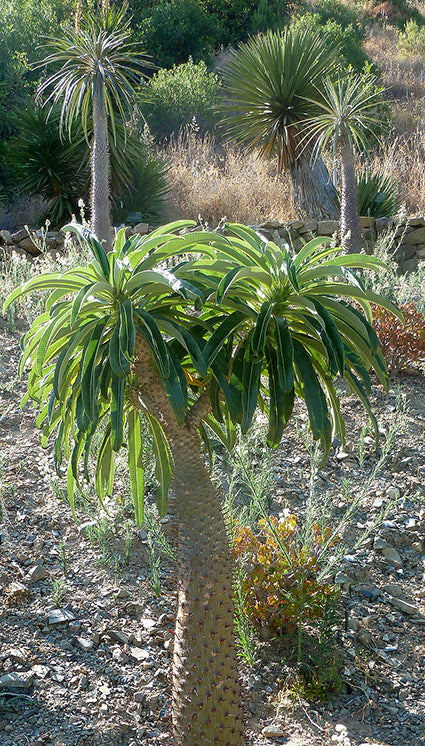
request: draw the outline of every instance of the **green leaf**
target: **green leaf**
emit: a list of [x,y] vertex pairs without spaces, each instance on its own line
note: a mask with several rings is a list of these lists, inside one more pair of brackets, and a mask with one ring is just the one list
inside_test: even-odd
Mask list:
[[98,409],[97,394],[98,390],[99,378],[102,371],[97,366],[99,349],[102,342],[103,334],[106,326],[109,320],[107,318],[99,321],[93,331],[90,340],[85,349],[81,365],[81,392],[84,408],[90,419],[93,421],[97,415]]
[[126,335],[122,333],[122,322],[126,323],[126,318],[121,315],[121,303],[120,305],[120,313],[113,329],[109,344],[109,359],[112,370],[115,376],[122,379],[126,378],[130,371],[130,360],[126,357],[125,350],[128,345],[128,340]]
[[111,379],[111,390],[112,394],[110,415],[112,432],[112,448],[115,452],[119,450],[123,441],[124,415],[123,406],[124,408],[124,396],[125,380],[116,376],[113,372]]
[[273,304],[269,301],[265,301],[262,305],[259,313],[254,331],[251,340],[251,344],[252,350],[255,355],[263,355],[265,345],[267,338],[269,324],[273,308]]
[[134,310],[137,320],[142,322],[137,325],[139,330],[143,335],[147,341],[154,355],[154,357],[162,378],[164,381],[170,374],[170,359],[169,352],[160,331],[157,323],[153,316],[144,310],[140,306]]
[[205,346],[203,353],[207,368],[209,368],[213,362],[228,338],[242,323],[246,318],[242,312],[236,311],[227,316],[217,329],[213,333]]
[[135,511],[135,520],[137,526],[142,526],[144,518],[144,472],[142,456],[142,442],[140,416],[136,409],[131,408],[128,414],[127,420],[128,424],[128,461],[132,499]]
[[87,243],[99,265],[102,274],[105,280],[109,281],[109,266],[108,257],[101,243],[97,239],[94,233],[84,226],[80,224],[76,224],[72,223],[65,226],[61,229],[65,232],[69,231],[75,233],[83,242]]
[[242,418],[242,411],[241,390],[228,381],[228,372],[225,360],[216,357],[211,366],[213,373],[219,387],[224,395],[231,419],[233,423],[240,423]]
[[262,357],[260,358],[252,353],[251,347],[248,343],[246,347],[243,361],[242,376],[242,410],[243,414],[241,424],[241,431],[245,434],[248,430],[251,424],[252,420],[257,404],[263,362]]
[[269,408],[269,423],[267,437],[267,445],[270,447],[275,447],[280,443],[284,429],[292,413],[295,396],[294,387],[288,391],[284,391],[281,385],[277,353],[270,343],[266,347],[266,352],[269,382],[269,395],[270,399]]
[[328,410],[325,397],[308,354],[301,343],[297,340],[293,338],[294,359],[301,388],[301,394],[305,401],[307,408],[311,430],[315,441],[320,438],[325,456],[327,456],[330,446],[332,429],[328,416]]
[[155,456],[155,476],[159,483],[157,502],[159,514],[162,516],[166,515],[168,504],[168,491],[173,475],[172,463],[166,438],[163,429],[157,420],[150,414],[146,412],[146,417],[149,425],[153,440],[153,448]]
[[342,377],[344,374],[344,359],[345,361],[344,345],[337,326],[330,313],[321,302],[313,297],[310,299],[313,303],[321,319],[325,326],[326,333],[332,347],[338,370]]
[[173,409],[176,419],[179,424],[183,424],[187,408],[187,381],[182,367],[177,357],[170,346],[168,349],[169,361],[169,376],[162,379],[169,400]]
[[284,393],[292,390],[294,385],[293,354],[293,346],[291,334],[289,330],[288,324],[285,318],[277,315],[274,319],[274,339],[276,344],[277,360],[277,369],[279,377],[280,387]]
[[106,493],[111,496],[112,492],[115,464],[115,457],[112,448],[112,432],[111,423],[109,422],[106,428],[105,432],[98,454],[96,466],[96,492],[102,505]]
[[133,306],[131,300],[127,298],[120,305],[120,347],[123,352],[124,356],[127,360],[132,360],[134,356],[135,332],[135,327],[133,315]]

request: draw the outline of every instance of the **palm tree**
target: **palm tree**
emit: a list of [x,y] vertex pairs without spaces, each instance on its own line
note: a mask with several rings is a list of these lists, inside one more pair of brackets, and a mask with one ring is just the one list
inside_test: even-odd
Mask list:
[[[353,270],[357,268],[377,269],[385,265],[375,258],[362,255],[341,256],[341,250],[325,248],[320,238],[309,243],[294,257],[289,250],[264,241],[253,231],[241,225],[227,225],[227,235],[194,231],[191,221],[180,221],[126,241],[124,230],[118,233],[114,250],[107,255],[99,241],[82,226],[69,226],[87,241],[95,257],[87,266],[33,278],[10,294],[4,310],[15,300],[39,290],[49,291],[45,312],[36,319],[24,340],[21,372],[29,367],[28,394],[41,410],[37,421],[43,429],[43,444],[53,435],[57,472],[67,475],[69,499],[74,511],[74,488],[93,469],[98,496],[112,495],[115,455],[125,441],[136,522],[143,523],[143,467],[141,457],[142,417],[150,429],[159,482],[158,505],[161,516],[167,511],[168,488],[172,480],[172,508],[177,534],[179,580],[173,664],[173,726],[175,743],[184,746],[198,743],[243,746],[244,724],[234,633],[234,607],[232,595],[232,562],[219,494],[202,457],[200,439],[208,441],[212,431],[229,449],[234,444],[236,427],[247,433],[259,403],[268,418],[268,445],[276,446],[290,417],[296,394],[305,400],[313,437],[320,440],[325,460],[334,433],[345,434],[333,378],[339,373],[362,401],[378,431],[368,400],[370,367],[386,386],[386,367],[370,322],[370,302],[381,304],[399,315],[393,304],[364,289]],[[182,261],[172,269],[163,268],[167,258],[182,256]]]
[[368,138],[376,133],[377,126],[382,131],[383,122],[378,110],[382,100],[383,88],[377,85],[377,78],[371,74],[365,75],[350,72],[334,81],[328,78],[322,84],[312,101],[317,109],[313,117],[307,118],[304,124],[307,130],[306,147],[309,153],[313,143],[313,158],[318,157],[331,145],[334,157],[338,159],[341,177],[341,205],[340,228],[341,244],[346,251],[359,251],[361,247],[361,234],[359,218],[354,159],[355,150],[366,154],[368,149]]
[[42,96],[51,89],[46,102],[55,103],[62,99],[61,127],[67,129],[70,136],[74,119],[80,118],[87,139],[90,119],[94,135],[91,144],[91,217],[94,233],[109,251],[112,245],[112,229],[110,209],[110,165],[108,131],[108,120],[115,138],[115,123],[117,111],[123,121],[134,100],[133,84],[140,79],[142,66],[150,66],[146,59],[136,55],[136,49],[130,40],[130,21],[125,18],[126,5],[119,9],[105,7],[105,13],[97,17],[93,10],[83,15],[76,29],[71,27],[64,28],[62,38],[50,39],[50,46],[55,50],[38,65],[60,65],[60,69],[55,72],[40,85],[38,95]]
[[294,202],[301,212],[312,218],[338,218],[337,194],[323,161],[318,157],[312,165],[309,150],[300,148],[300,143],[305,133],[302,122],[315,111],[314,107],[307,99],[317,95],[316,87],[320,88],[322,79],[334,72],[337,67],[339,50],[334,41],[321,31],[287,27],[283,33],[270,31],[251,39],[234,53],[223,72],[228,98],[226,107],[229,117],[225,125],[232,138],[253,150],[258,148],[261,156],[268,158],[277,157],[278,171],[289,170],[292,179]]

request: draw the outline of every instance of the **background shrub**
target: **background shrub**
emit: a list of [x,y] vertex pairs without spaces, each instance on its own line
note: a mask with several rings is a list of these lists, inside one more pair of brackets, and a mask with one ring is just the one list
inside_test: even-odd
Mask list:
[[143,50],[151,56],[155,65],[168,68],[187,61],[191,57],[196,61],[208,56],[216,46],[217,20],[214,15],[210,15],[197,0],[172,0],[155,6],[141,21],[135,35],[141,43]]
[[173,132],[177,135],[182,126],[189,124],[195,119],[200,131],[213,130],[217,120],[216,103],[220,88],[220,83],[216,75],[208,71],[206,63],[202,60],[196,65],[190,57],[188,62],[175,66],[170,70],[162,69],[157,72],[148,83],[141,88],[141,97],[145,99],[145,103],[140,106],[151,131],[161,139],[169,137]]
[[[364,27],[359,23],[347,23],[347,16],[344,14],[340,23],[337,17],[336,19],[330,18],[324,22],[320,13],[316,13],[314,9],[313,12],[304,14],[296,17],[292,25],[296,28],[307,28],[321,31],[329,35],[330,39],[341,46],[341,62],[346,66],[351,65],[355,70],[360,71],[369,60],[362,46],[365,35]],[[334,4],[338,6],[339,2]]]

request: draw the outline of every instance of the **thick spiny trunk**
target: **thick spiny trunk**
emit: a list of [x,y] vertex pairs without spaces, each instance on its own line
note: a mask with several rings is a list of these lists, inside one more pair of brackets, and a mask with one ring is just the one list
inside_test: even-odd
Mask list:
[[109,194],[110,188],[110,164],[107,125],[107,116],[104,104],[102,108],[97,98],[98,97],[94,95],[93,110],[94,138],[91,159],[91,173],[92,177],[91,194],[91,212],[92,230],[108,252],[112,249],[112,229]]
[[177,424],[146,343],[138,336],[136,343],[136,359],[134,370],[140,386],[139,397],[160,420],[169,441],[174,461],[173,502],[172,508],[178,531],[178,556],[179,570],[177,611],[173,665],[173,733],[176,746],[206,746],[213,743],[222,746],[242,746],[245,742],[237,652],[235,646],[232,559],[220,499],[200,456],[197,429],[204,405],[194,408],[182,427]]
[[341,244],[346,252],[359,252],[361,248],[361,232],[358,212],[357,195],[353,153],[347,136],[342,135],[339,146],[339,155],[341,166],[341,205],[340,234]]
[[339,220],[337,193],[324,162],[319,156],[313,164],[308,154],[302,154],[289,166],[292,180],[294,205],[300,216],[319,220],[328,219]]
[[197,451],[196,435],[183,431],[172,445],[175,468],[173,488],[175,513],[179,531],[179,587],[173,667],[173,719],[175,743],[181,746],[193,746],[197,744],[224,744],[235,746],[243,744],[243,717],[237,653],[235,649],[232,560],[219,497]]

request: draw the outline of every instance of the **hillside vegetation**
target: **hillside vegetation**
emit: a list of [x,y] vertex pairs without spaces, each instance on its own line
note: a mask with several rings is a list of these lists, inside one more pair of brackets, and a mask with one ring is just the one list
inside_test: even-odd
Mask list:
[[[123,124],[128,138],[111,145],[112,191],[115,224],[131,217],[157,223],[167,218],[200,216],[212,226],[225,217],[247,223],[273,218],[286,221],[297,216],[291,197],[291,183],[285,172],[279,175],[273,159],[266,164],[228,140],[229,116],[223,112],[222,76],[234,48],[257,33],[288,26],[323,29],[340,46],[339,61],[359,72],[366,70],[376,75],[384,88],[386,126],[370,141],[368,159],[365,152],[357,153],[357,167],[391,179],[390,187],[409,214],[425,214],[424,164],[425,20],[420,8],[402,1],[378,3],[342,2],[335,0],[288,4],[281,0],[221,3],[210,3],[206,0],[177,0],[146,5],[133,0],[128,4],[133,38],[158,68],[139,83],[133,117]],[[73,25],[76,16],[72,0],[45,0],[40,4],[34,0],[6,1],[0,10],[1,32],[0,101],[2,113],[0,128],[0,208],[8,226],[13,228],[27,221],[41,224],[47,218],[58,226],[78,210],[79,199],[89,204],[88,147],[77,123],[69,139],[59,135],[58,116],[41,115],[35,90],[49,71],[33,64],[46,56],[47,36],[57,36],[63,24]],[[22,212],[22,193],[42,200],[43,207]],[[330,152],[324,157],[331,174],[336,168]]]

